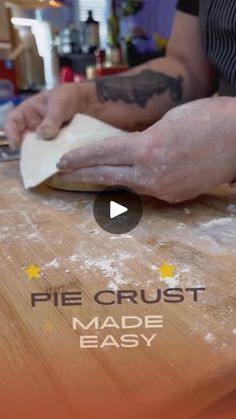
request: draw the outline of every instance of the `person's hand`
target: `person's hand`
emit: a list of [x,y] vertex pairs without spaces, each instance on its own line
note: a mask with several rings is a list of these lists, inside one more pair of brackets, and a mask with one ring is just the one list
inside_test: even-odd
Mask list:
[[78,92],[78,87],[73,83],[69,84],[65,84],[48,91],[38,94],[24,102],[9,114],[5,126],[5,130],[9,143],[12,148],[19,148],[23,136],[26,131],[36,131],[43,139],[50,139],[56,136],[63,123],[64,123],[70,120],[78,110],[79,97]]
[[101,142],[72,151],[63,156],[58,166],[62,171],[59,175],[63,180],[106,185],[121,185],[129,187],[141,194],[151,195],[160,199],[174,203],[193,198],[219,184],[232,181],[236,178],[236,100],[231,98],[213,98],[196,101],[176,108],[168,112],[163,119],[147,130],[141,133],[130,134],[105,140]]

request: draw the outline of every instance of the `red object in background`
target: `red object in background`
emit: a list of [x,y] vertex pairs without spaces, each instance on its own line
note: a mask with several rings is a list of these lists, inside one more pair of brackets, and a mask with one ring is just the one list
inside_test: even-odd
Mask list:
[[62,68],[60,74],[60,83],[64,83],[73,82],[74,80],[74,73],[72,69],[68,66],[66,66]]
[[99,66],[103,67],[106,59],[106,54],[105,50],[98,50],[95,52],[96,62],[97,66],[99,67]]
[[105,50],[97,50],[95,54],[96,58],[96,68],[95,73],[97,77],[99,77],[113,75],[121,73],[127,71],[129,67],[126,65],[119,64],[121,65],[119,65],[105,66],[106,57],[106,53]]
[[66,67],[62,67],[60,74],[60,81],[61,85],[63,83],[77,82],[86,80],[86,78],[85,76],[81,74],[77,74],[73,72],[73,70],[68,66],[64,66]]
[[[97,77],[107,76],[122,73],[128,70],[130,68],[126,65],[122,65],[107,67],[103,67],[103,63],[105,56],[101,55],[100,54],[99,60],[100,58],[100,63],[95,70],[95,73]],[[70,66],[66,66],[61,69],[60,76],[60,83],[62,83],[77,82],[86,80],[85,76],[81,74],[77,74],[73,72],[73,71]]]
[[15,73],[14,61],[10,60],[0,60],[0,80],[9,80],[13,85],[15,90],[14,92],[16,95],[17,91],[16,72]]
[[79,82],[88,80],[85,78],[87,77],[82,74],[79,74],[75,73],[74,76],[74,82]]
[[109,67],[105,65],[106,58],[106,54],[105,50],[97,50],[95,54],[96,58],[96,68],[95,73],[97,77],[99,77],[113,75],[121,73],[127,71],[129,67],[126,65],[113,65]]
[[96,70],[95,72],[97,77],[99,77],[113,75],[125,72],[126,71],[130,68],[129,67],[125,65],[120,66],[104,67],[100,68],[96,68]]

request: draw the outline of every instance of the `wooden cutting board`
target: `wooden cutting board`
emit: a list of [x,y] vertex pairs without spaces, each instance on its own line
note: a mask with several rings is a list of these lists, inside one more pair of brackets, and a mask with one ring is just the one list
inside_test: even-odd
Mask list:
[[[227,194],[223,196],[206,196],[182,205],[172,206],[148,198],[144,199],[144,213],[142,221],[136,229],[125,235],[113,236],[100,229],[93,219],[94,194],[59,192],[42,187],[30,193],[23,190],[17,162],[0,164],[0,264],[1,270],[0,293],[0,385],[1,416],[5,419],[34,418],[56,419],[99,418],[164,418],[193,416],[236,388],[236,196]],[[163,292],[169,287],[177,287],[184,300],[178,303],[165,302]],[[122,317],[132,321],[143,323],[139,328],[120,329]],[[150,322],[163,318],[163,328],[144,328],[144,320],[150,327]],[[186,288],[205,288],[198,295],[198,301],[193,302],[193,295]],[[62,295],[66,301],[76,298],[77,306],[61,306]],[[136,347],[121,347],[131,334]],[[98,318],[99,330],[89,326],[93,318]],[[73,330],[73,317],[87,329],[80,326]],[[161,302],[154,302],[158,289],[161,293]],[[102,290],[100,304],[93,298]],[[148,339],[155,335],[149,347],[143,336]],[[130,291],[133,299],[121,299]],[[81,347],[81,342],[86,346],[89,342],[98,347]],[[37,298],[36,306],[32,307],[32,298]],[[44,302],[38,302],[38,298],[51,299]],[[32,272],[37,278],[29,279]],[[165,278],[167,272],[172,278]]]

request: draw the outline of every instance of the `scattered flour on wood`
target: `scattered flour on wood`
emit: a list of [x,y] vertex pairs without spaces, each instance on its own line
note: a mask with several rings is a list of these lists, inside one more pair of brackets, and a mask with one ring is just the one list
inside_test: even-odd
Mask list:
[[214,219],[212,219],[209,221],[201,223],[200,226],[202,230],[214,228],[216,228],[219,226],[224,226],[230,223],[235,223],[236,219],[232,216],[233,217],[226,217]]
[[111,252],[109,256],[105,255],[99,256],[97,255],[95,256],[89,253],[89,251],[81,248],[76,251],[73,255],[69,256],[69,261],[73,264],[77,264],[80,271],[85,273],[89,273],[90,278],[94,280],[94,276],[93,273],[100,272],[101,276],[107,281],[107,287],[115,290],[121,285],[125,284],[129,282],[128,276],[130,273],[130,268],[125,264],[136,256],[130,252],[126,251],[120,252],[119,250],[115,252]]
[[80,257],[78,253],[77,253],[73,254],[73,255],[69,257],[69,260],[74,263],[75,263],[80,261]]
[[234,204],[230,204],[227,206],[227,210],[230,211],[236,212],[236,205]]
[[229,217],[224,217],[211,219],[207,221],[199,223],[197,229],[193,229],[193,233],[197,234],[199,238],[207,239],[209,242],[208,247],[209,251],[213,250],[213,245],[217,251],[217,245],[221,253],[225,248],[235,253],[236,249],[236,233],[235,235],[236,227],[236,217],[232,216]]
[[[156,282],[156,279],[160,280],[160,282],[164,282],[169,288],[173,288],[177,287],[181,284],[183,279],[184,279],[186,283],[186,274],[188,274],[191,272],[191,268],[188,266],[184,266],[181,270],[172,277],[167,277],[163,279],[159,278],[159,277],[155,279]],[[151,271],[155,272],[159,272],[159,268],[157,265],[151,264],[149,267]],[[147,285],[150,285],[154,283],[153,279],[149,279],[147,282]],[[192,283],[192,278],[190,278],[189,280],[190,286]]]
[[213,343],[215,341],[216,337],[211,333],[207,333],[205,336],[204,340],[208,343]]
[[192,213],[190,209],[186,208],[185,207],[184,211],[187,215],[191,215],[191,213]]
[[100,234],[100,232],[98,230],[94,229],[90,230],[89,229],[89,234],[92,234],[96,236]]
[[0,225],[0,241],[7,240],[11,243],[11,240],[20,239],[20,240],[36,242],[42,240],[42,237],[40,233],[36,224],[34,224],[29,215],[25,211],[21,210],[0,210],[0,216],[5,219],[4,225]]
[[186,226],[184,223],[180,222],[180,224],[179,222],[176,228],[179,230],[183,230],[187,227]]
[[43,204],[57,209],[63,212],[74,213],[78,208],[79,204],[77,201],[69,202],[66,201],[61,199],[54,198],[50,197],[52,198],[45,199],[43,200]]
[[105,257],[101,257],[103,258],[99,258],[89,259],[84,262],[84,265],[85,269],[95,269],[100,270],[106,279],[112,279],[118,285],[119,284],[125,283],[124,276],[119,267],[115,266],[115,261],[112,259]]
[[180,283],[179,278],[179,274],[178,274],[173,277],[168,277],[164,279],[165,284],[170,288],[174,288],[178,286]]
[[132,239],[133,237],[132,235],[124,234],[120,234],[122,235],[112,236],[111,235],[110,240],[114,240],[125,239]]
[[134,255],[124,251],[123,253],[120,253],[118,257],[120,261],[124,261],[133,259],[135,257]]
[[187,268],[183,268],[181,271],[181,273],[188,273],[192,270],[191,269],[190,267],[185,267]]
[[119,290],[120,289],[118,288],[128,282],[126,282],[122,280],[120,280],[116,278],[116,279],[109,282],[107,286],[107,289],[114,291],[115,291]]
[[50,262],[46,263],[44,266],[45,269],[50,268],[54,268],[58,269],[60,267],[60,263],[57,258],[55,258]]

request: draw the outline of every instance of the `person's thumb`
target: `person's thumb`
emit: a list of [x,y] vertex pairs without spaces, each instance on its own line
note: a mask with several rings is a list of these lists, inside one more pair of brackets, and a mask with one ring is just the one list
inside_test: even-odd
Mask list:
[[53,97],[48,102],[45,116],[43,120],[37,129],[37,134],[41,137],[48,140],[54,138],[58,133],[64,121],[65,117],[65,113],[63,109],[63,104],[59,104],[58,101],[59,100],[55,101]]

